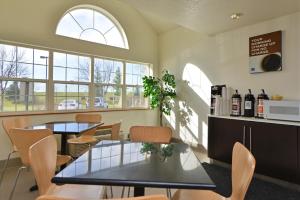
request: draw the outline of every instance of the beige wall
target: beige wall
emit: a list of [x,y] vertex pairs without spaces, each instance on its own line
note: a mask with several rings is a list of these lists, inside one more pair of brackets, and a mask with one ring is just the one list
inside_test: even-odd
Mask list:
[[[186,102],[188,106],[194,113],[190,122],[185,126],[181,126],[179,122],[175,126],[177,133],[191,141],[202,143],[206,147],[207,139],[207,115],[209,111],[209,107],[204,98],[206,93],[202,91],[207,89],[203,84],[193,90],[186,82],[181,81],[185,66],[189,63],[199,69],[198,73],[192,75],[199,78],[199,83],[208,78],[212,84],[225,84],[237,89],[244,95],[250,87],[256,96],[263,87],[269,95],[279,94],[284,96],[287,99],[295,99],[300,100],[300,68],[299,49],[300,39],[299,35],[300,31],[300,13],[290,15],[286,16],[227,32],[218,34],[214,36],[204,36],[198,33],[183,28],[179,28],[166,33],[159,37],[160,51],[160,65],[172,71],[179,80],[179,100]],[[257,74],[249,74],[248,41],[249,37],[278,30],[283,30],[283,71]],[[180,122],[182,114],[177,104],[173,118]]]
[[[16,0],[0,0],[0,40],[5,40],[13,42],[21,43],[45,47],[108,57],[117,58],[134,61],[144,62],[153,64],[155,75],[157,72],[158,55],[157,50],[158,41],[157,34],[152,28],[136,10],[125,4],[121,1],[113,0],[52,0],[48,1],[34,0],[28,0],[24,1]],[[127,36],[130,50],[128,50],[96,44],[55,35],[56,26],[63,14],[69,9],[80,4],[88,4],[102,7],[113,15],[120,23],[124,29]],[[123,119],[122,129],[127,132],[130,126],[137,124],[145,124],[152,125],[157,124],[157,111],[142,110],[136,111],[103,112],[104,122],[111,122]],[[36,124],[56,120],[70,120],[74,119],[74,114],[67,114],[65,115],[54,115],[34,116],[32,121]],[[0,161],[7,157],[10,147],[10,142],[0,127]],[[0,117],[0,124],[3,118],[4,117]]]

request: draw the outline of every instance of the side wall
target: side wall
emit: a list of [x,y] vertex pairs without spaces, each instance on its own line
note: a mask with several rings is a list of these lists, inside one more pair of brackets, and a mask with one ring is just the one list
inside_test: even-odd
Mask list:
[[[183,28],[179,28],[166,33],[159,37],[160,51],[160,65],[174,73],[178,79],[178,84],[179,102],[175,107],[173,116],[167,118],[170,122],[176,121],[178,122],[174,127],[179,136],[191,142],[201,143],[206,147],[207,141],[207,115],[209,112],[209,102],[210,94],[209,83],[214,84],[225,84],[239,90],[241,94],[247,93],[247,89],[251,88],[256,97],[262,87],[268,95],[281,94],[286,99],[293,99],[300,100],[300,68],[299,49],[300,39],[299,35],[300,31],[300,12],[290,15],[274,19],[253,25],[222,33],[212,36],[204,36],[198,33]],[[249,37],[271,32],[278,30],[283,30],[283,71],[257,74],[250,74],[249,71],[248,41]],[[187,123],[180,123],[183,111],[193,114]],[[189,72],[187,81],[182,81],[187,72]],[[181,103],[186,102],[185,106]],[[192,82],[194,85],[188,84]]]

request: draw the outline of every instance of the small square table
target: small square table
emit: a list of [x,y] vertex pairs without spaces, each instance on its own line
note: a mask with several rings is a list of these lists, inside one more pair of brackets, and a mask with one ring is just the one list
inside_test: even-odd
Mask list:
[[183,143],[161,144],[136,143],[127,141],[112,141],[106,140],[100,142],[52,178],[52,182],[58,184],[79,184],[102,185],[127,186],[134,186],[134,196],[139,196],[144,195],[144,188],[147,187],[189,189],[213,189],[216,187],[189,146]]
[[75,134],[76,135],[97,127],[102,125],[105,123],[86,123],[71,121],[56,121],[54,122],[50,122],[43,124],[26,127],[26,129],[49,129],[55,134],[60,134],[61,136],[61,154],[65,155],[66,153],[67,155],[67,136]]

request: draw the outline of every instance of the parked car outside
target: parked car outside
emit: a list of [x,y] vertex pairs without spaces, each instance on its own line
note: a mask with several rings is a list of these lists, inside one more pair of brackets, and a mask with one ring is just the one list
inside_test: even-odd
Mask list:
[[[94,107],[97,108],[108,108],[108,105],[105,101],[103,97],[95,97],[94,100]],[[89,101],[86,101],[86,104],[88,108],[89,106]]]
[[77,100],[71,99],[67,99],[69,100],[63,100],[60,104],[59,102],[58,109],[59,110],[66,110],[79,109],[79,104]]

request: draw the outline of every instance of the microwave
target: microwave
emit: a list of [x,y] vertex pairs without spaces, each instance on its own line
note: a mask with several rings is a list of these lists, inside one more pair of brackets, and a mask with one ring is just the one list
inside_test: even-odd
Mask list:
[[285,120],[290,121],[299,121],[300,123],[300,101],[295,101],[283,100],[279,101],[271,100],[265,100],[264,103],[264,117],[267,119]]

